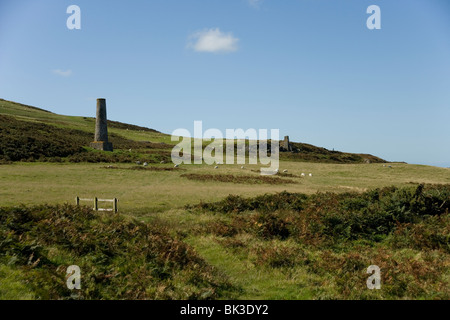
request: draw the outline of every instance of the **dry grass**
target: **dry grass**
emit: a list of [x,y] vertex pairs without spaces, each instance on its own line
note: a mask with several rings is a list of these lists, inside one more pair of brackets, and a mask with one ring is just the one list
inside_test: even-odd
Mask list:
[[[218,201],[231,194],[238,194],[244,197],[250,197],[262,194],[285,191],[313,194],[318,191],[343,193],[351,190],[356,191],[392,185],[407,185],[411,182],[418,183],[450,184],[450,169],[416,165],[394,164],[391,170],[379,164],[365,164],[351,165],[281,162],[279,170],[288,169],[290,173],[297,175],[303,172],[307,173],[312,172],[314,176],[298,178],[294,180],[301,183],[271,184],[222,183],[211,181],[194,181],[179,176],[183,173],[190,174],[223,174],[237,176],[253,176],[259,179],[260,175],[251,171],[260,169],[257,165],[246,165],[246,169],[240,169],[240,165],[224,165],[216,170],[211,166],[203,165],[182,165],[179,169],[186,169],[179,172],[167,169],[173,168],[173,164],[158,164],[151,167],[164,168],[160,170],[105,170],[104,167],[111,164],[86,164],[22,163],[0,165],[0,205],[56,203],[74,202],[75,196],[86,197],[94,196],[119,199],[119,210],[123,212],[134,212],[138,209],[149,213],[165,211],[202,201]],[[131,168],[136,165],[122,164],[119,168]]]

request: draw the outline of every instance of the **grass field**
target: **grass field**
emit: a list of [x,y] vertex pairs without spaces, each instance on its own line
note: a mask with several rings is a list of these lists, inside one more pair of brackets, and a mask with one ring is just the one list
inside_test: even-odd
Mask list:
[[[0,165],[0,208],[4,208],[0,220],[0,299],[68,298],[67,293],[55,284],[49,284],[50,279],[60,279],[55,283],[63,283],[62,268],[73,260],[82,265],[95,277],[96,261],[106,261],[99,264],[105,275],[121,275],[117,279],[100,281],[102,287],[86,286],[92,290],[83,292],[86,298],[237,299],[450,299],[450,225],[448,215],[450,169],[401,163],[357,163],[327,163],[307,162],[292,154],[281,158],[280,172],[287,168],[287,173],[264,179],[259,174],[260,165],[219,165],[219,169],[206,165],[182,165],[177,169],[170,163],[155,161],[145,168],[124,157],[129,150],[115,150],[118,161],[90,163],[83,161],[79,163],[43,158],[19,161],[8,161]],[[28,123],[46,124],[60,128],[93,132],[94,118],[63,116],[0,100],[0,113]],[[124,146],[128,140],[171,144],[169,135],[120,124],[109,129]],[[75,208],[52,206],[75,203],[75,196],[83,198],[119,198],[119,214],[80,212]],[[303,207],[290,206],[270,210],[254,209],[238,210],[245,201],[278,206],[283,196],[270,200],[254,197],[285,192],[301,202]],[[365,289],[366,269],[369,264],[383,265],[385,290],[375,292]],[[133,234],[142,229],[142,237],[159,239],[151,254],[158,276],[145,268],[149,248],[145,241],[137,240]],[[81,254],[75,248],[84,244],[77,239],[77,233],[88,238],[95,250]],[[134,156],[144,159],[149,153],[168,152],[151,146],[133,151]],[[338,162],[343,159],[316,147],[311,153],[323,153],[315,158]],[[146,279],[148,288],[139,288],[139,279],[128,276],[135,272],[154,275]],[[198,205],[215,203],[225,201],[226,206],[216,212],[211,209],[200,210]],[[34,274],[49,287],[48,294],[37,288],[30,279]],[[179,254],[179,247],[192,249],[192,259]],[[416,190],[419,184],[442,186],[432,187],[423,194]],[[400,188],[386,191],[383,197],[373,190],[392,186]],[[62,232],[60,237],[48,237],[41,231]],[[92,222],[88,229],[79,215],[86,215]],[[80,160],[97,152],[86,148]],[[73,221],[73,225],[58,216],[67,214]],[[166,250],[173,250],[175,257],[165,257]],[[131,242],[137,247],[127,256]],[[107,254],[102,249],[102,241],[108,244]],[[60,243],[70,230],[74,235]],[[177,243],[176,247],[165,247],[164,243]],[[228,195],[239,195],[243,199],[234,200]],[[48,203],[48,208],[35,207]],[[436,213],[423,214],[434,209]],[[233,210],[226,212],[228,204]]]
[[[217,201],[232,193],[247,196],[285,191],[311,194],[317,192],[334,192],[363,191],[373,188],[394,185],[400,186],[412,183],[450,184],[450,169],[408,164],[391,164],[392,168],[378,164],[327,164],[282,162],[280,167],[297,176],[281,178],[295,182],[283,185],[234,183],[210,181],[192,181],[180,176],[189,173],[218,175],[223,174],[260,176],[255,171],[261,167],[247,164],[243,170],[240,165],[223,165],[216,169],[212,166],[204,165],[182,165],[178,170],[162,171],[140,170],[128,170],[135,165],[115,164],[118,169],[107,169],[108,164],[100,163],[90,164],[20,163],[0,166],[0,205],[9,206],[19,203],[30,204],[55,203],[73,203],[76,196],[87,198],[96,196],[100,198],[118,198],[120,202],[120,211],[127,212],[146,210],[150,213],[166,211],[201,201]],[[301,172],[312,173],[312,177],[301,177]],[[172,168],[172,165],[156,165],[162,168]]]
[[[18,163],[0,166],[0,206],[74,203],[76,197],[119,198],[119,214],[132,217],[142,222],[166,226],[175,237],[180,237],[196,251],[207,263],[223,273],[236,289],[220,298],[257,299],[292,299],[377,298],[440,298],[447,297],[444,289],[428,289],[431,293],[424,292],[418,296],[412,295],[409,290],[405,293],[384,296],[373,292],[366,292],[360,285],[361,295],[348,296],[342,293],[341,285],[335,283],[336,279],[328,273],[312,272],[300,264],[286,267],[267,267],[266,262],[260,262],[260,254],[274,247],[281,251],[269,254],[282,255],[281,260],[287,259],[300,250],[320,260],[322,253],[332,249],[310,250],[292,240],[259,239],[245,233],[237,235],[233,238],[198,231],[201,226],[217,223],[224,219],[208,213],[189,212],[184,209],[184,205],[218,201],[231,194],[247,197],[284,191],[312,194],[319,192],[345,193],[351,191],[360,192],[389,185],[406,186],[421,182],[437,184],[450,184],[450,169],[404,164],[391,164],[392,168],[378,164],[324,164],[285,162],[280,166],[296,177],[281,177],[295,182],[284,185],[197,181],[187,179],[181,176],[188,173],[219,175],[223,173],[259,177],[258,167],[246,166],[242,170],[239,165],[222,166],[218,169],[204,165],[186,165],[174,170],[163,171],[145,170],[131,170],[135,165],[115,164],[116,169],[107,168],[108,164],[62,164],[38,163]],[[0,291],[0,298],[6,299],[13,298],[29,299],[36,298],[36,292],[26,287],[20,279],[26,276],[18,269],[4,265],[1,270],[5,275],[4,289]],[[394,250],[385,248],[381,245],[374,244],[374,250],[388,250],[395,264],[406,261],[427,261],[430,251],[406,248]],[[445,259],[448,286],[449,255],[437,252]],[[300,172],[313,173],[312,177],[300,177]],[[355,244],[348,244],[345,250],[351,252]],[[154,165],[163,168],[173,168],[168,165]],[[336,255],[341,254],[342,248],[338,249]],[[91,207],[92,203],[83,203]],[[428,283],[430,278],[422,281]],[[369,256],[376,253],[365,253]]]

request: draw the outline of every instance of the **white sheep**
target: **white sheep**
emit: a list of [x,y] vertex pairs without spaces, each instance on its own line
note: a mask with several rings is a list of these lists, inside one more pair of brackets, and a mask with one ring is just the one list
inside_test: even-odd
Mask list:
[[312,173],[309,173],[309,177],[312,177]]
[[285,169],[284,168],[283,173],[287,173],[288,171],[289,170]]
[[244,166],[241,166],[241,169],[244,169]]
[[218,169],[218,166],[213,167],[216,169]]
[[148,163],[146,162],[144,162],[143,166],[148,166]]
[[305,173],[301,173],[301,176],[304,177],[305,175]]
[[178,168],[180,166],[177,164],[175,164],[174,168]]

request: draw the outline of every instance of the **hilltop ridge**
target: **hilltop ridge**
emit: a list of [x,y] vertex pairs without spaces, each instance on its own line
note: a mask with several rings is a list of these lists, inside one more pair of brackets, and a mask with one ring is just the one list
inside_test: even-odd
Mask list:
[[[170,150],[175,143],[171,141],[170,135],[162,133],[154,129],[115,121],[108,120],[108,127],[111,141],[115,146],[116,151],[110,154],[102,152],[96,152],[87,147],[93,138],[95,123],[95,118],[89,117],[60,115],[41,108],[6,100],[0,98],[0,161],[62,161],[61,157],[74,162],[131,162],[139,160],[144,160],[151,163],[170,160]],[[383,163],[387,161],[369,154],[359,154],[336,151],[300,142],[291,142],[295,152],[280,152],[280,160],[334,163]],[[131,149],[134,152],[123,152]]]

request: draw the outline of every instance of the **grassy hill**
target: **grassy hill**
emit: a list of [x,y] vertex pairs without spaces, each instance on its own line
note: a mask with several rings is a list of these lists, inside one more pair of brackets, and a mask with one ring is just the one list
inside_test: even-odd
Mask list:
[[[168,159],[168,150],[174,145],[169,136],[152,129],[127,124],[115,121],[108,121],[108,128],[111,140],[116,150],[123,150],[134,149],[135,153],[131,155],[115,154],[106,154],[102,156],[98,152],[93,156],[86,153],[95,151],[86,147],[92,142],[96,119],[85,117],[63,116],[38,108],[0,99],[0,134],[1,140],[0,151],[0,161],[31,161],[36,160],[58,161],[69,156],[68,161],[105,162],[132,162],[142,158],[139,154],[145,153],[147,149],[153,149],[152,155],[160,153],[159,157],[155,156],[143,161],[154,163]],[[299,152],[280,152],[280,160],[334,163],[363,163],[367,162],[378,163],[386,162],[382,159],[371,155],[355,154],[333,151],[303,143],[293,143],[293,148]]]
[[[5,100],[0,99],[0,115],[11,116],[21,121],[42,123],[63,129],[72,129],[82,131],[91,134],[93,140],[93,135],[95,127],[95,118],[89,117],[83,117],[59,115],[39,108]],[[108,120],[108,130],[110,134],[116,134],[121,136],[125,139],[136,141],[142,141],[163,142],[170,143],[170,136],[160,133],[155,130],[147,128],[126,124],[120,122]]]
[[[144,161],[155,163],[169,159],[171,146],[170,137],[155,130],[114,121],[108,121],[109,136],[116,149],[114,153],[99,152],[88,147],[93,138],[93,131],[95,127],[95,118],[56,115],[48,111],[38,108],[8,101],[0,100],[0,161],[6,162],[11,161],[42,161],[59,162],[63,161],[74,162],[120,162],[129,163],[145,157]],[[130,149],[135,151],[131,153],[122,151]]]

